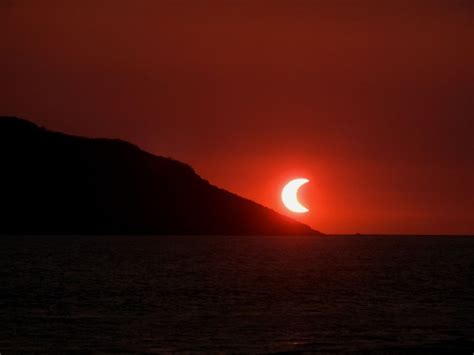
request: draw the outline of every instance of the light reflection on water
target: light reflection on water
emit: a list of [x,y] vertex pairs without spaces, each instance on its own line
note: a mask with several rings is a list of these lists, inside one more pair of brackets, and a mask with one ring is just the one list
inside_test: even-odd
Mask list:
[[473,350],[474,338],[474,238],[419,237],[236,237],[202,236],[173,237],[151,236],[74,236],[18,237],[2,236],[0,240],[1,305],[0,350],[35,350],[56,351],[81,350],[148,352],[181,351],[223,351],[262,352],[293,351],[348,351]]

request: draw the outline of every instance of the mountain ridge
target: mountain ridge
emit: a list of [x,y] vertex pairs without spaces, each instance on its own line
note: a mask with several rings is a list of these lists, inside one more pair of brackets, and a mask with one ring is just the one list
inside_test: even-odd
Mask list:
[[177,234],[267,235],[288,234],[320,235],[321,233],[255,202],[213,185],[198,175],[191,166],[180,161],[152,154],[127,141],[107,138],[89,138],[52,131],[26,120],[9,116],[0,116],[0,164],[2,172],[0,179],[0,192],[3,200],[0,210],[0,234]]

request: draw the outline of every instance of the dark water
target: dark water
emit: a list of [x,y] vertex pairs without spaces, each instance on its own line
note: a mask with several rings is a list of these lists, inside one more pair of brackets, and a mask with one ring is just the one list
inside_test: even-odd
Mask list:
[[296,351],[398,353],[474,353],[474,238],[464,237],[211,237],[207,236],[189,237],[2,237],[0,242],[0,353],[7,354],[21,350],[55,352],[86,350],[109,352],[170,352],[174,351],[231,352],[273,352]]

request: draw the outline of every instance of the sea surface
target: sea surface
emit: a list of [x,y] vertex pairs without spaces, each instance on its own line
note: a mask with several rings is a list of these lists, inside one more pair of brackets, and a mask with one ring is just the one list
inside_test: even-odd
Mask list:
[[5,355],[22,351],[54,352],[91,351],[107,353],[220,352],[288,352],[422,354],[447,353],[472,354],[474,350],[474,237],[382,236],[272,237],[170,236],[0,236],[0,353]]

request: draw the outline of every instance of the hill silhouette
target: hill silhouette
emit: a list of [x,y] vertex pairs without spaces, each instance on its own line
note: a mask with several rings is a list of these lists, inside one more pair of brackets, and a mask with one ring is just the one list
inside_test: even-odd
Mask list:
[[175,160],[150,154],[127,142],[114,139],[93,139],[68,135],[47,130],[28,121],[13,117],[0,117],[0,233],[5,234],[168,234],[172,235],[189,234],[251,235],[320,234],[309,227],[277,213],[263,206],[212,185],[197,175],[190,166]]

